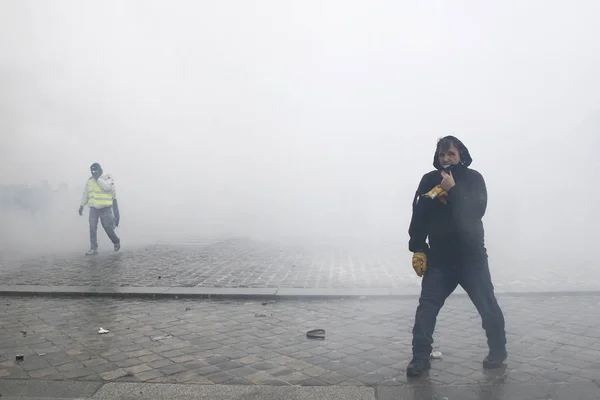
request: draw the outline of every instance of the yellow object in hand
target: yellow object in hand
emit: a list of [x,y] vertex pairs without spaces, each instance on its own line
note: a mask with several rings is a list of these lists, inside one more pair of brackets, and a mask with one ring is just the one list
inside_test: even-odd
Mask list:
[[434,199],[439,196],[446,196],[447,192],[440,186],[442,185],[437,185],[432,189],[428,192],[423,195],[424,196],[429,198]]
[[418,253],[414,253],[412,259],[412,264],[413,268],[416,272],[419,277],[422,277],[425,272],[427,269],[427,257],[425,253],[419,252]]
[[442,185],[437,185],[432,189],[428,192],[423,195],[425,197],[432,199],[438,198],[443,204],[447,204],[447,197],[448,193],[440,186]]

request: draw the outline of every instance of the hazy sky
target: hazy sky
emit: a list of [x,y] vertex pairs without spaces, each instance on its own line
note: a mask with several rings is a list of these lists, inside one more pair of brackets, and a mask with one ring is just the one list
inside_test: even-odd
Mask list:
[[[173,231],[281,235],[384,236],[406,243],[411,200],[421,175],[430,170],[436,139],[452,132],[464,141],[473,154],[473,167],[485,174],[490,197],[486,226],[489,246],[499,253],[517,252],[520,258],[550,254],[549,258],[595,242],[600,237],[587,223],[598,218],[596,176],[600,166],[594,151],[600,146],[600,34],[598,1],[357,1],[163,1],[2,0],[0,8],[0,182],[67,181],[73,191],[72,212],[77,210],[80,191],[92,162],[99,161],[116,179],[123,216],[123,234]],[[77,220],[78,234],[86,238],[86,225]]]

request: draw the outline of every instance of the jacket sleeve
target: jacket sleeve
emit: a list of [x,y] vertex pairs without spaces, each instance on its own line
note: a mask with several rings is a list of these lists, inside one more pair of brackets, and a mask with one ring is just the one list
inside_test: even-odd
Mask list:
[[88,185],[87,180],[85,186],[84,184],[84,189],[82,195],[80,203],[80,206],[86,206],[88,202]]
[[117,199],[115,198],[113,201],[113,207],[112,205],[113,213],[114,217],[118,220],[120,219],[120,212]]
[[465,220],[480,219],[485,215],[487,204],[487,191],[485,182],[483,176],[477,172],[472,170],[472,176],[463,182],[457,182],[455,186],[448,192],[448,201],[452,204],[454,216],[457,221]]
[[429,233],[428,230],[428,221],[429,215],[428,210],[431,200],[422,197],[422,194],[427,191],[426,184],[426,176],[423,176],[414,197],[412,205],[412,215],[409,230],[409,234],[410,238],[409,243],[409,251],[414,252],[412,253],[422,252],[427,254],[429,251],[429,247],[426,241]]

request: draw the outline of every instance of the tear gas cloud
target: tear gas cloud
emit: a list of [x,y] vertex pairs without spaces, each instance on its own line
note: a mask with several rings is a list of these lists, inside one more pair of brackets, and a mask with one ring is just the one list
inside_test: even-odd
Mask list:
[[474,2],[302,1],[235,1],[203,2],[58,0],[50,2],[11,0],[0,3],[0,184],[37,184],[38,213],[11,203],[2,205],[0,239],[3,249],[69,251],[87,248],[87,220],[77,215],[78,202],[92,162],[100,162],[115,178],[121,213],[120,233],[127,245],[209,236],[243,236],[272,239],[289,238],[389,240],[407,243],[410,205],[420,177],[431,169],[436,138],[452,133],[465,142],[488,185],[489,203],[485,221],[487,244],[496,265],[535,262],[556,269],[588,262],[584,249],[595,244],[598,234],[590,222],[599,219],[597,182],[600,117],[600,54],[597,50],[599,2],[589,0],[571,4],[539,1]]

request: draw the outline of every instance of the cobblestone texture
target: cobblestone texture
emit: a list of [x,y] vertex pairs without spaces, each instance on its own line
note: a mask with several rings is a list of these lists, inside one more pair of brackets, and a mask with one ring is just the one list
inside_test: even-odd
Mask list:
[[[86,257],[82,255],[68,255],[16,260],[0,260],[0,281],[4,285],[93,286],[181,287],[278,288],[394,288],[418,290],[421,282],[410,267],[410,255],[402,243],[380,243],[376,245],[336,246],[297,246],[237,239],[216,242],[205,246],[182,246],[164,245],[135,249],[124,248],[120,253],[105,253],[97,257]],[[600,290],[600,274],[590,265],[577,269],[549,270],[542,265],[533,265],[525,271],[522,267],[495,264],[493,253],[490,258],[492,274],[497,291],[515,291]]]
[[[287,385],[406,385],[405,368],[410,358],[411,329],[417,300],[364,299],[316,301],[283,301],[264,305],[259,302],[150,300],[9,298],[0,300],[0,378],[25,379],[195,383],[200,384]],[[548,297],[499,297],[507,322],[509,357],[507,368],[493,373],[482,372],[481,361],[487,353],[484,331],[473,306],[466,297],[454,296],[449,299],[438,320],[435,347],[443,352],[443,359],[434,361],[430,375],[410,384],[480,384],[500,382],[525,383],[600,383],[600,297],[576,296]],[[321,327],[327,331],[326,340],[313,340],[305,338],[305,331]],[[97,334],[100,327],[111,330],[110,334]],[[24,361],[15,361],[16,354],[24,355]]]

